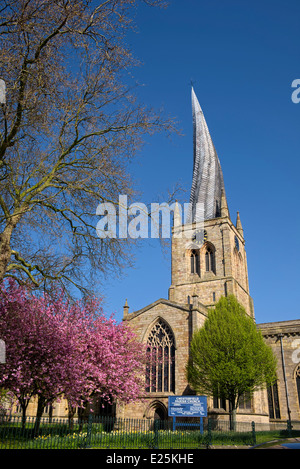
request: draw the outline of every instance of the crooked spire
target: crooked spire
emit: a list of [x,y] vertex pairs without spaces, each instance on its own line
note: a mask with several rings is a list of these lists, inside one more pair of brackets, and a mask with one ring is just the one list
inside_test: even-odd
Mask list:
[[[225,191],[222,171],[218,156],[211,138],[204,115],[192,86],[192,103],[193,125],[193,135],[194,149],[192,185],[190,199],[191,209],[187,221],[189,223],[196,221],[200,221],[204,216],[204,220],[219,217],[221,216],[221,199],[225,197]],[[197,202],[198,204],[198,212],[197,210]]]

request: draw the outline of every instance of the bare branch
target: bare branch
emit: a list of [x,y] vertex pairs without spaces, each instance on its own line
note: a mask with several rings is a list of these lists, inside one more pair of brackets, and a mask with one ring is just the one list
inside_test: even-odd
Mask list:
[[[111,201],[117,207],[119,194],[134,195],[134,189],[128,169],[128,164],[142,146],[144,136],[158,131],[173,132],[176,127],[174,121],[137,103],[133,95],[133,86],[128,85],[128,70],[138,64],[124,44],[124,35],[133,25],[131,12],[139,0],[106,0],[93,7],[92,0],[0,0],[0,52],[1,74],[7,85],[7,100],[0,113],[0,281],[7,275],[16,277],[23,281],[30,280],[35,287],[44,286],[54,281],[75,286],[85,292],[95,279],[109,271],[121,269],[133,259],[128,240],[98,238],[96,232],[96,207],[103,200]],[[164,0],[148,0],[148,5],[163,6]]]

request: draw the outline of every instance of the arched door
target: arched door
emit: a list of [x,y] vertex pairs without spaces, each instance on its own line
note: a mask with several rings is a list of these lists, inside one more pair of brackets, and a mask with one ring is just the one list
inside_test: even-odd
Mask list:
[[166,412],[163,408],[158,406],[158,407],[155,408],[154,415],[154,419],[157,420],[166,420],[167,417]]

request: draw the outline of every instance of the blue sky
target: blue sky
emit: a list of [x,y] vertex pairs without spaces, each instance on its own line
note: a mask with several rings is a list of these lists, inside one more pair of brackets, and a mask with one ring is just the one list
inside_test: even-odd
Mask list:
[[[130,169],[136,186],[142,193],[140,200],[147,203],[166,199],[165,194],[179,182],[187,190],[180,200],[188,202],[192,176],[193,151],[191,97],[191,79],[204,114],[221,163],[231,217],[234,223],[239,210],[245,234],[248,263],[250,291],[253,301],[257,323],[300,319],[299,254],[300,224],[299,219],[299,181],[300,105],[292,102],[292,81],[300,78],[299,44],[300,40],[300,0],[254,0],[250,1],[232,0],[171,0],[168,9],[151,8],[141,5],[137,12],[136,21],[138,32],[128,36],[128,43],[136,56],[143,64],[133,72],[135,77],[143,86],[138,91],[139,98],[147,105],[163,109],[178,120],[182,135],[169,139],[162,135],[150,136]],[[122,317],[123,305],[127,297],[131,313],[158,299],[168,297],[168,289],[171,283],[169,250],[163,250],[157,240],[142,240],[135,254],[135,268],[125,270],[121,278],[109,278],[98,293],[105,295],[105,309],[108,314],[114,313],[119,321]]]

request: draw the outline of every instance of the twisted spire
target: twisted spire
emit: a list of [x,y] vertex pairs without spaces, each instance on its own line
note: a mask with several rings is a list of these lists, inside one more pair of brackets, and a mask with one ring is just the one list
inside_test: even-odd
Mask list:
[[223,190],[223,198],[225,195],[225,191],[222,171],[218,156],[213,143],[200,105],[192,86],[192,103],[193,125],[194,159],[193,157],[193,174],[190,201],[190,212],[188,216],[187,223],[219,217],[221,216],[221,199]]

